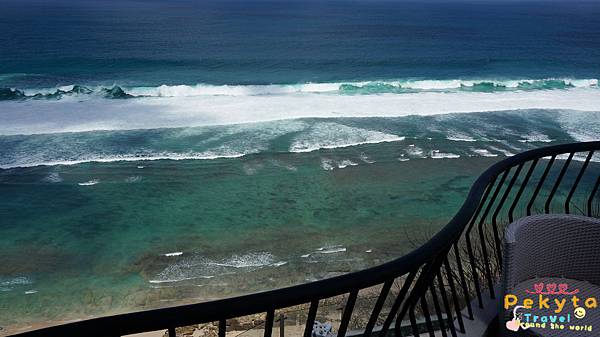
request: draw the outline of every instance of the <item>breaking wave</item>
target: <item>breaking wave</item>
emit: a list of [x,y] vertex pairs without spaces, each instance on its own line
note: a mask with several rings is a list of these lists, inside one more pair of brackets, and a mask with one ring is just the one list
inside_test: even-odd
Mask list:
[[[287,261],[278,261],[273,254],[266,252],[254,252],[241,255],[234,255],[228,258],[220,260],[210,259],[201,255],[197,254],[182,258],[175,262],[170,264],[156,275],[156,277],[148,281],[150,283],[171,283],[197,279],[211,279],[220,275],[233,273],[241,271],[250,271],[265,267],[279,267],[287,264]],[[169,255],[169,257],[177,258],[182,255]]]
[[321,149],[327,149],[347,147],[365,144],[399,141],[406,139],[404,137],[377,131],[353,127],[348,126],[336,123],[318,123],[312,127],[308,132],[302,134],[290,147],[290,152],[310,152]]
[[[132,162],[139,168],[145,167],[143,161],[170,160],[211,160],[240,158],[242,174],[251,175],[263,170],[282,169],[292,172],[298,171],[294,158],[314,158],[315,164],[328,171],[381,162],[389,155],[401,162],[416,159],[426,159],[510,156],[521,151],[546,144],[579,140],[597,140],[600,130],[600,111],[527,110],[428,116],[415,116],[392,118],[308,118],[244,124],[177,128],[102,131],[0,136],[0,169],[40,166],[57,166],[56,170],[49,171],[39,179],[45,183],[77,183],[82,186],[90,186],[100,183],[98,177],[86,176],[74,181],[60,172],[60,166],[85,163]],[[119,182],[140,183],[145,181],[140,172],[120,177]],[[388,153],[382,150],[394,148],[396,153]],[[277,158],[271,156],[285,153],[290,155]]]
[[[87,90],[73,87],[59,89],[62,99],[29,99],[31,93],[7,89],[10,93],[4,96],[13,98],[0,102],[0,135],[25,135],[51,133],[109,130],[125,130],[227,125],[307,118],[398,117],[413,115],[433,115],[511,110],[538,109],[563,109],[585,111],[597,111],[600,104],[600,91],[596,81],[589,80],[586,84],[568,82],[573,88],[566,90],[503,90],[492,93],[460,90],[467,84],[459,81],[455,84],[450,81],[423,81],[412,83],[414,87],[431,88],[442,87],[451,89],[417,89],[413,92],[400,94],[366,94],[354,95],[340,94],[336,84],[306,84],[288,87],[284,85],[264,86],[237,86],[233,92],[221,87],[208,86],[213,90],[210,95],[200,95],[207,86],[199,86],[199,94],[171,92],[168,97],[157,88],[139,91],[114,87],[107,89],[93,90],[91,94],[78,94]],[[310,151],[311,146],[299,146],[297,150]],[[106,94],[115,99],[104,99]]]
[[352,95],[391,94],[397,94],[433,91],[457,91],[482,92],[547,90],[578,88],[598,88],[598,79],[567,79],[528,79],[506,80],[414,80],[380,81],[346,82],[288,84],[254,85],[212,85],[208,84],[186,85],[164,85],[153,87],[124,87],[116,85],[108,87],[96,87],[80,85],[63,86],[58,88],[34,89],[0,88],[0,100],[47,99],[57,99],[77,95],[92,95],[112,99],[119,99],[141,97],[179,97],[202,96],[240,96],[275,95],[305,93],[322,93]]
[[80,95],[94,95],[100,97],[111,99],[121,99],[134,97],[133,95],[126,93],[124,89],[118,86],[96,88],[95,90],[81,85],[70,85],[72,86],[62,87],[55,89],[41,89],[40,91],[30,90],[23,90],[12,88],[0,88],[0,101],[7,100],[40,99],[45,99],[56,100],[71,96]]

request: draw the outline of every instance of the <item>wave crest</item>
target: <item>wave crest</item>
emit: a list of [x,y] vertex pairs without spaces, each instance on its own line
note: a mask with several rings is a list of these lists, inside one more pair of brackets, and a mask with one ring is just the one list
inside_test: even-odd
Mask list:
[[58,88],[42,89],[32,89],[0,88],[0,100],[45,99],[61,99],[65,97],[76,95],[86,95],[97,96],[110,99],[119,99],[141,97],[183,97],[206,96],[248,96],[271,95],[284,95],[308,93],[316,94],[320,93],[329,94],[355,95],[390,94],[399,94],[421,92],[430,92],[463,91],[488,93],[510,91],[555,90],[575,88],[598,88],[598,79],[550,79],[486,80],[463,80],[459,79],[445,80],[413,80],[311,83],[258,85],[212,85],[208,84],[186,85],[164,85],[153,87],[140,86],[127,88],[116,85],[109,87],[89,87],[81,85],[72,85]]

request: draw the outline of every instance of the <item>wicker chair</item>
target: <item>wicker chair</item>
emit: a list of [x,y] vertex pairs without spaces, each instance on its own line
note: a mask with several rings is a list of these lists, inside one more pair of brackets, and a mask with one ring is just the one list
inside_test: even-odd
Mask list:
[[[551,329],[549,322],[544,328],[533,327],[515,332],[508,330],[506,322],[512,320],[514,311],[504,309],[504,295],[500,302],[500,316],[503,320],[500,325],[502,336],[600,336],[600,308],[593,309],[585,308],[584,300],[590,296],[600,300],[600,219],[571,215],[550,214],[524,217],[507,226],[504,245],[503,293],[518,295],[518,305],[522,305],[523,296],[534,299],[533,308],[522,311],[541,315],[558,315],[553,311],[557,308],[553,303],[554,299],[566,299],[564,307],[560,314],[570,314],[571,323],[564,323],[565,330]],[[578,304],[588,310],[583,318],[576,317],[570,293],[578,289],[577,296],[581,298]],[[550,297],[550,309],[539,309],[539,292],[547,294],[542,296]],[[570,325],[592,325],[593,332],[569,330]]]

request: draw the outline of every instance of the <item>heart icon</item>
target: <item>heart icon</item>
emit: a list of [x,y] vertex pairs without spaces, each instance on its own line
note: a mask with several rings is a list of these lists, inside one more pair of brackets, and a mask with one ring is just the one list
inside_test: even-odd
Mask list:
[[539,294],[543,292],[544,284],[545,283],[538,283],[534,284],[534,289],[537,294]]
[[520,326],[520,321],[518,320],[512,319],[514,320],[507,321],[506,324],[506,328],[509,330],[514,331],[518,331],[518,330]]
[[559,293],[565,293],[568,289],[568,285],[566,284],[562,283],[558,285]]
[[546,288],[550,294],[555,294],[555,292],[557,285],[556,283],[548,283],[550,284],[546,284]]

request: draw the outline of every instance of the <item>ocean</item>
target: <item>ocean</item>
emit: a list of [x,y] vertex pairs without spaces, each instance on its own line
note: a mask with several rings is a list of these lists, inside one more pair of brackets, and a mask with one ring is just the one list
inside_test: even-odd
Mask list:
[[0,334],[72,320],[221,298],[320,279],[373,266],[407,253],[442,227],[460,207],[472,182],[491,164],[525,150],[553,144],[600,139],[600,3],[593,1],[399,1],[367,0],[131,1],[3,0],[0,4],[0,274]]

